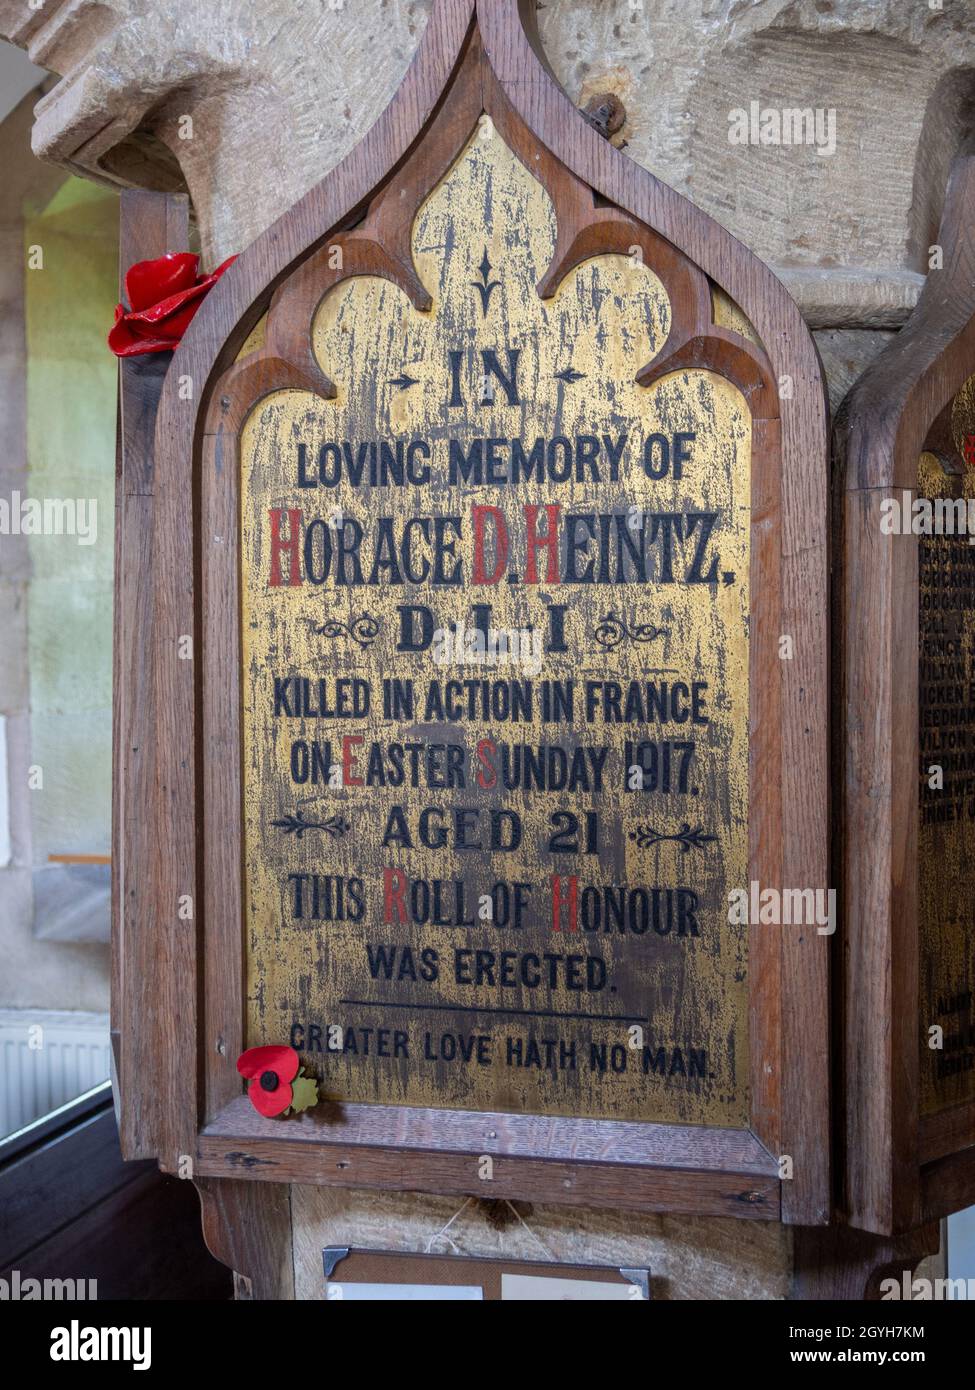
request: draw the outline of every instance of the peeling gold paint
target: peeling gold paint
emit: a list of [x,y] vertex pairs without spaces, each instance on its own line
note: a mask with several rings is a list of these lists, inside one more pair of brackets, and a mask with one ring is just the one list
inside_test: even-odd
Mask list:
[[263,347],[265,343],[267,322],[267,313],[265,312],[258,321],[242,345],[235,360],[239,362],[252,353]]
[[[546,193],[496,136],[475,138],[419,211],[413,233],[414,263],[434,302],[431,312],[417,313],[397,287],[365,276],[340,283],[324,298],[313,328],[314,351],[337,392],[333,402],[286,390],[262,400],[245,425],[241,447],[245,860],[248,1044],[286,1040],[297,1022],[303,1060],[322,1075],[327,1095],[351,1100],[731,1125],[747,1123],[746,929],[727,924],[728,891],[747,884],[748,754],[748,594],[751,423],[743,398],[728,381],[704,371],[674,373],[645,390],[634,376],[664,346],[671,313],[665,289],[650,269],[613,254],[584,262],[547,302],[534,290],[554,247],[554,213]],[[472,503],[500,507],[510,524],[514,582],[489,587],[304,585],[270,589],[269,509],[302,507],[306,515],[362,524],[366,546],[382,517],[460,516],[464,532],[455,549],[469,581]],[[398,603],[427,604],[441,627],[471,622],[471,603],[492,603],[494,628],[542,630],[548,601],[565,604],[566,654],[548,654],[533,676],[537,702],[530,722],[390,720],[380,708],[383,678],[413,679],[417,690],[451,679],[523,680],[519,666],[438,666],[428,653],[397,653]],[[713,538],[722,576],[716,584],[527,584],[523,566],[525,505],[555,503],[565,519],[584,513],[720,513]],[[686,740],[687,725],[587,725],[546,723],[538,715],[537,693],[544,680],[605,681],[706,681],[707,723],[693,728],[696,749],[687,792],[626,792],[623,739]],[[332,739],[332,759],[342,735],[360,736],[358,767],[371,742],[461,743],[467,787],[453,790],[302,786],[291,781],[292,742]],[[448,484],[448,440],[618,436],[627,439],[619,481],[590,481]],[[690,888],[699,895],[700,936],[551,931],[551,876],[575,873],[584,886]],[[391,866],[422,880],[464,881],[476,896],[498,881],[530,885],[531,915],[522,927],[385,925],[382,870]],[[476,743],[485,737],[500,743],[607,749],[604,791],[572,794],[481,790],[472,785]],[[297,445],[315,461],[324,442],[401,438],[430,440],[433,472],[428,487],[297,488]],[[515,853],[381,846],[392,805],[401,805],[414,837],[422,807],[479,807],[520,813],[524,839]],[[456,948],[603,957],[608,979],[602,991],[558,989],[460,983],[453,975]],[[356,678],[369,682],[375,704],[368,720],[273,717],[273,676]],[[289,872],[363,879],[366,909],[362,922],[296,921]],[[467,357],[461,379],[466,408],[452,407],[448,353],[519,350],[520,405],[511,404],[495,378],[494,402],[482,408]],[[367,967],[365,942],[437,951],[442,974],[435,982],[373,980]],[[652,481],[640,466],[646,437],[696,432],[684,478]],[[598,854],[553,854],[551,815],[598,816]],[[508,1038],[528,1042],[576,1044],[576,1068],[506,1064]],[[372,1028],[370,1056],[309,1049],[309,1027]],[[273,828],[305,799],[302,814],[321,823],[337,815],[352,825],[346,834]],[[658,627],[661,636],[602,647],[595,634],[612,614],[634,635]],[[379,1028],[408,1033],[409,1060],[375,1056]],[[629,1048],[628,1019],[643,1019],[644,1041],[663,1073],[643,1072],[643,1052]],[[674,838],[639,848],[639,825],[670,835],[691,831],[690,849]],[[364,613],[380,624],[371,646],[354,637]],[[475,1047],[470,1062],[441,1060],[445,1046]],[[544,1018],[548,1013],[613,1015],[612,1021]],[[591,1067],[592,1044],[606,1048],[606,1072]],[[495,282],[485,315],[476,285]],[[490,1061],[476,1061],[477,1038],[489,1039]],[[685,1074],[705,1054],[704,1076]],[[692,844],[695,830],[715,839]]]

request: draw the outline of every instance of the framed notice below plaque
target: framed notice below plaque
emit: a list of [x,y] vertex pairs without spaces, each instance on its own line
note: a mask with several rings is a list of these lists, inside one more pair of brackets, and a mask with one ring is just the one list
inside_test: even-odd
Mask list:
[[937,248],[944,263],[933,265],[918,305],[904,329],[852,392],[837,426],[838,448],[846,465],[839,619],[843,633],[837,766],[844,765],[842,870],[847,911],[843,985],[846,1206],[853,1224],[881,1234],[903,1232],[969,1205],[975,1198],[975,921],[971,904],[975,841],[975,546],[975,299],[973,295],[975,175],[971,154],[962,154],[953,166]]
[[[715,224],[621,155],[578,115],[545,70],[513,5],[440,0],[398,97],[357,151],[236,262],[202,307],[181,349],[181,369],[204,386],[191,410],[167,376],[157,419],[150,603],[155,647],[141,719],[153,718],[155,787],[145,848],[159,902],[189,880],[201,906],[190,930],[153,915],[125,924],[126,941],[151,951],[178,1009],[179,1054],[200,1049],[200,1072],[176,1068],[150,1128],[164,1165],[192,1152],[198,1176],[472,1192],[489,1158],[493,1194],[818,1222],[828,1217],[826,773],[825,407],[816,352],[796,308],[770,272]],[[298,1119],[265,1120],[242,1094],[234,1062],[244,1047],[290,1043],[328,1102]],[[134,1069],[155,1024],[142,1018],[120,1055]],[[171,634],[193,634],[193,663],[169,660]]]
[[395,1251],[350,1247],[323,1248],[324,1300],[333,1303],[369,1301],[651,1301],[652,1295],[650,1270],[591,1265]]

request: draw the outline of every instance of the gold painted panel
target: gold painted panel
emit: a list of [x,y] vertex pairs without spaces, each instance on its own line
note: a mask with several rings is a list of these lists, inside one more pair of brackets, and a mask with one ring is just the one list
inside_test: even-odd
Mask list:
[[412,252],[433,309],[418,313],[392,283],[365,276],[339,283],[324,299],[313,326],[314,353],[338,392],[329,402],[289,389],[262,400],[241,437],[244,857],[249,1044],[290,1040],[335,1099],[740,1126],[748,1119],[747,928],[728,924],[728,892],[747,886],[750,417],[739,391],[714,373],[683,371],[642,389],[634,376],[664,346],[671,310],[662,282],[641,262],[610,254],[582,263],[547,302],[534,289],[554,250],[554,213],[547,195],[496,135],[473,139],[415,218]]
[[[950,523],[955,533],[919,535],[919,685],[920,737],[918,858],[919,1008],[921,1114],[928,1115],[975,1099],[975,820],[975,548],[967,531],[957,529],[958,512],[952,507]],[[918,498],[962,503],[967,518],[975,513],[975,471],[949,472],[933,454],[923,454],[919,463]],[[952,412],[952,435],[959,459],[975,464],[975,381],[972,377],[956,398]]]

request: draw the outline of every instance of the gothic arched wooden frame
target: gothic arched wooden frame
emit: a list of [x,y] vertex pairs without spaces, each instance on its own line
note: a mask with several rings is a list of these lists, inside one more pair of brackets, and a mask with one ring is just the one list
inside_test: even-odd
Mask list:
[[920,943],[919,918],[919,542],[916,534],[884,534],[881,505],[901,492],[917,493],[919,456],[932,451],[959,474],[963,465],[950,433],[951,402],[975,371],[975,155],[968,149],[952,165],[938,241],[944,264],[931,270],[911,319],[852,389],[836,421],[838,565],[834,590],[839,661],[835,734],[840,862],[837,874],[844,900],[844,948],[836,1027],[843,1060],[840,1139],[844,1152],[842,1205],[852,1225],[880,1234],[902,1233],[966,1207],[975,1199],[975,1102],[922,1116],[919,1023]]
[[[449,164],[484,108],[549,191],[559,216],[556,257],[539,289],[543,295],[584,256],[638,242],[670,292],[675,314],[668,343],[641,383],[687,366],[711,368],[739,386],[752,413],[750,876],[767,885],[827,888],[827,426],[822,376],[813,341],[794,303],[767,267],[700,211],[614,149],[581,119],[536,54],[530,9],[501,0],[437,0],[412,66],[389,108],[348,158],[238,258],[194,319],[162,388],[143,524],[149,562],[121,578],[125,605],[143,615],[134,639],[145,647],[147,667],[121,711],[126,756],[119,770],[117,970],[120,995],[122,1131],[127,1156],[157,1156],[163,1168],[208,1177],[470,1192],[476,1154],[496,1156],[492,1195],[822,1223],[830,1216],[826,939],[808,928],[750,928],[751,1125],[742,1130],[350,1105],[310,1143],[296,1128],[262,1130],[259,1116],[247,1117],[234,1064],[243,1034],[237,723],[207,693],[237,689],[239,611],[236,586],[237,440],[242,421],[261,395],[288,385],[327,394],[330,388],[308,351],[307,328],[325,285],[320,247],[342,241],[346,274],[377,273],[396,279],[419,306],[425,296],[409,261],[409,219],[420,198]],[[747,314],[768,354],[712,322],[710,278]],[[264,348],[236,363],[243,342],[270,305]],[[190,636],[195,659],[178,660],[178,641]],[[793,638],[793,659],[780,660],[780,636]],[[196,904],[189,921],[176,910],[185,894]],[[779,1180],[783,1156],[792,1158],[792,1179]],[[217,880],[238,890],[215,894]]]

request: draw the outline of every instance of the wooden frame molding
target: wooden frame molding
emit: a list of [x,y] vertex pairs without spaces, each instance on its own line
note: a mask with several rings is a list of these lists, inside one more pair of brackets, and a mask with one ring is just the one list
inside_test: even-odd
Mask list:
[[[153,984],[158,966],[153,939],[143,928],[150,902],[147,879],[151,826],[144,809],[153,802],[151,753],[153,737],[150,677],[152,604],[150,547],[154,520],[154,434],[158,404],[170,358],[168,353],[120,360],[116,471],[113,643],[112,951],[111,1018],[113,1077],[123,1156],[132,1160],[157,1156],[156,1130],[139,1091],[153,1042],[136,1021],[146,1019],[151,1010]],[[189,204],[184,196],[127,190],[121,195],[119,293],[123,299],[125,271],[135,262],[187,249]]]
[[663,1212],[668,1211],[769,1220],[780,1218],[778,1166],[754,1136],[744,1131],[505,1114],[368,1105],[331,1105],[313,1125],[291,1125],[282,1137],[281,1128],[257,1115],[247,1098],[237,1097],[201,1132],[198,1149],[198,1171],[211,1176],[251,1178],[273,1183],[294,1182],[464,1195],[475,1191],[477,1160],[483,1153],[494,1156],[491,1196]]
[[[644,385],[686,367],[712,369],[739,387],[753,418],[749,878],[771,886],[828,888],[827,425],[823,379],[812,338],[787,292],[764,265],[699,210],[615,150],[582,120],[534,51],[531,15],[505,0],[437,0],[413,64],[389,108],[355,151],[238,259],[204,302],[163,385],[155,431],[155,459],[136,549],[148,557],[135,591],[131,560],[119,570],[123,609],[140,602],[140,628],[120,628],[146,654],[147,676],[122,688],[120,728],[148,732],[138,771],[123,762],[124,805],[141,805],[139,836],[126,842],[125,881],[139,865],[139,912],[125,918],[120,1027],[123,1107],[140,1112],[122,1123],[131,1153],[152,1151],[167,1170],[191,1154],[200,1178],[312,1183],[464,1193],[477,1184],[472,1156],[493,1154],[498,1196],[820,1223],[830,1219],[828,938],[807,927],[750,928],[751,1125],[742,1130],[349,1104],[325,1108],[285,1127],[261,1119],[241,1095],[235,1064],[244,1036],[239,712],[212,698],[210,689],[236,690],[239,670],[238,467],[240,429],[257,401],[289,386],[328,396],[333,389],[311,356],[308,327],[329,285],[356,273],[386,276],[423,308],[428,298],[412,267],[409,232],[418,202],[451,164],[484,110],[554,201],[559,229],[555,255],[538,288],[543,297],[585,257],[638,245],[670,294],[674,317],[666,347],[637,378]],[[748,316],[761,346],[713,323],[711,281]],[[266,311],[264,345],[238,361],[241,346]],[[343,245],[343,270],[329,270],[326,248]],[[177,660],[177,641],[192,637],[194,661]],[[793,637],[794,660],[777,656],[782,633]],[[193,895],[193,920],[179,919],[177,901]],[[783,1154],[793,1159],[793,1178],[778,1179]],[[137,1078],[152,1071],[154,1084],[136,1097]],[[177,378],[193,382],[193,401],[182,399]]]
[[843,530],[835,588],[838,648],[836,740],[837,800],[843,819],[841,879],[845,903],[845,939],[840,981],[845,1175],[844,1206],[852,1224],[879,1234],[899,1234],[975,1201],[975,1104],[961,1105],[924,1118],[920,1109],[918,841],[919,694],[919,544],[915,534],[881,535],[881,503],[895,492],[918,490],[918,461],[923,451],[954,455],[954,470],[962,463],[950,439],[945,417],[956,394],[975,371],[975,154],[964,152],[953,164],[938,241],[944,252],[944,268],[931,271],[911,320],[852,390],[836,422],[836,517]]

